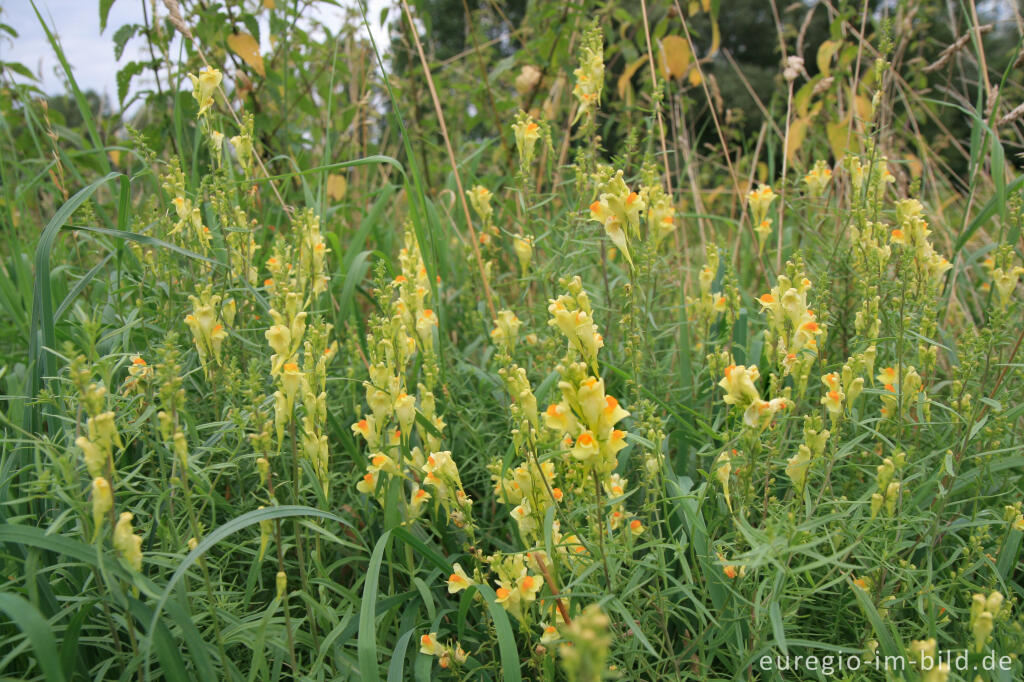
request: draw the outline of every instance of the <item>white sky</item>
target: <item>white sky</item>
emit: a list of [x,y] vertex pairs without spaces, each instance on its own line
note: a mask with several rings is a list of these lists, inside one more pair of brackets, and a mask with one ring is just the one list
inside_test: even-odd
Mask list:
[[[152,22],[152,8],[154,4],[161,16],[167,15],[163,3],[149,0],[114,0],[104,34],[99,34],[99,0],[34,0],[41,14],[62,45],[80,89],[84,91],[91,89],[108,96],[111,105],[117,107],[116,72],[130,60],[148,58],[144,39],[137,37],[130,41],[120,61],[115,60],[113,35],[120,26],[131,23],[143,24],[142,2],[146,4]],[[64,91],[63,77],[55,73],[60,67],[29,0],[0,0],[0,22],[12,26],[20,36],[13,40],[5,33],[0,33],[0,60],[20,62],[33,71],[41,81],[37,84],[47,93],[56,94]],[[343,10],[324,3],[317,3],[306,13],[334,30],[342,25]],[[387,0],[368,0],[368,18],[379,48],[386,46],[386,34],[379,26],[380,9],[390,4]],[[261,36],[264,55],[269,51],[266,33],[266,11],[261,13]],[[342,0],[338,3],[355,7],[355,0]],[[133,83],[146,77],[139,75]]]

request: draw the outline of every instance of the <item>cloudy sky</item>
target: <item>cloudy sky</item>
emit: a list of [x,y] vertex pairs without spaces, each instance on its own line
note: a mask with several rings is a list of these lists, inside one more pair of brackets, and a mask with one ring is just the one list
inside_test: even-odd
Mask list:
[[[82,90],[92,89],[108,96],[111,103],[116,106],[117,95],[116,72],[133,58],[142,56],[143,41],[138,39],[130,43],[120,62],[114,59],[113,34],[122,24],[143,23],[143,3],[150,9],[150,0],[114,0],[105,32],[100,35],[98,0],[35,0],[42,17],[57,36],[70,62],[75,79]],[[0,33],[0,61],[19,61],[38,75],[43,90],[50,94],[63,92],[63,78],[54,71],[60,68],[29,0],[0,0],[0,22],[11,26],[19,33],[18,38],[12,39],[5,33]],[[342,10],[317,3],[308,13],[330,27],[341,26]],[[385,0],[369,0],[368,17],[379,45],[385,34],[377,28],[380,9],[389,3]],[[162,15],[165,11],[162,1],[155,5]]]

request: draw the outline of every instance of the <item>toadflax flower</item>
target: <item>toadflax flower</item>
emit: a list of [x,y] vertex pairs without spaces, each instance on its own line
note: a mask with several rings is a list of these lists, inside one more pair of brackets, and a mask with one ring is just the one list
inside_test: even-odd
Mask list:
[[453,572],[449,577],[447,583],[449,594],[454,594],[469,587],[475,583],[465,572],[457,561],[453,566]]
[[222,75],[219,70],[208,67],[202,70],[198,77],[192,74],[188,75],[193,84],[193,96],[200,106],[198,114],[200,116],[204,115],[213,104],[213,96],[222,81]]

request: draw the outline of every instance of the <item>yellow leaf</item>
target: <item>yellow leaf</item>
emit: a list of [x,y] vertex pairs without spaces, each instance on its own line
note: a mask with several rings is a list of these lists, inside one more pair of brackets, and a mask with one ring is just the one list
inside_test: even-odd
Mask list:
[[701,0],[701,4],[704,11],[705,12],[710,12],[711,8],[711,0]]
[[343,175],[335,174],[329,174],[327,180],[326,187],[326,191],[329,197],[335,201],[339,201],[343,199],[347,192],[347,180]]
[[262,56],[259,51],[259,45],[253,36],[246,33],[238,33],[228,36],[227,41],[228,45],[232,51],[239,55],[251,68],[262,77],[266,75]]
[[275,0],[263,0],[263,7],[266,9],[271,10],[275,9]]
[[690,85],[695,87],[701,84],[702,78],[700,71],[695,66],[689,70],[689,81]]
[[665,77],[680,79],[687,73],[691,59],[691,53],[686,39],[677,35],[670,35],[664,37],[661,41],[660,57],[662,73]]
[[640,57],[632,63],[628,65],[624,72],[619,78],[617,82],[617,88],[618,94],[621,99],[627,99],[629,102],[633,97],[626,95],[631,95],[630,81],[636,71],[648,61],[646,57]]
[[688,6],[688,13],[690,17],[692,17],[697,14],[700,9],[700,4],[695,0],[691,0]]
[[713,19],[711,24],[712,36],[711,46],[708,53],[705,58],[715,55],[719,51],[721,43],[721,31],[717,19]]
[[790,124],[789,135],[787,141],[786,156],[789,163],[793,163],[796,153],[800,148],[805,140],[808,127],[808,120],[800,118],[795,120]]
[[862,95],[857,95],[854,99],[856,109],[858,117],[863,120],[866,121],[870,120],[872,115],[872,109],[870,100],[866,97]]
[[818,81],[818,76],[800,87],[794,96],[794,108],[801,117],[807,117],[809,109],[814,87]]
[[833,155],[837,162],[844,156],[847,150],[849,141],[849,126],[851,121],[849,115],[846,120],[826,123],[826,134],[828,138]]
[[826,40],[821,43],[817,52],[816,60],[819,71],[825,77],[829,77],[831,72],[831,60],[841,45],[839,41]]
[[121,150],[108,150],[108,156],[111,162],[116,166],[120,164]]

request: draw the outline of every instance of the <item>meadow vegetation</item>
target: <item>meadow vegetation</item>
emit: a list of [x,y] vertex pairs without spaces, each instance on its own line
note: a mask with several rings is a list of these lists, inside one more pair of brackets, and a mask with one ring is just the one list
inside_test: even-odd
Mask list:
[[[1024,239],[1022,19],[1013,3],[937,2],[497,2],[399,1],[377,17],[353,7],[340,30],[317,23],[302,0],[165,1],[146,5],[146,25],[109,26],[101,41],[125,56],[116,107],[80,90],[52,27],[44,23],[66,76],[67,94],[45,98],[24,63],[0,62],[0,492],[0,674],[4,679],[401,680],[1018,680],[1024,678],[1021,542],[1024,535]],[[374,43],[364,28],[387,19],[389,43]],[[968,668],[938,655],[961,651]],[[777,669],[801,655],[800,670]]]

